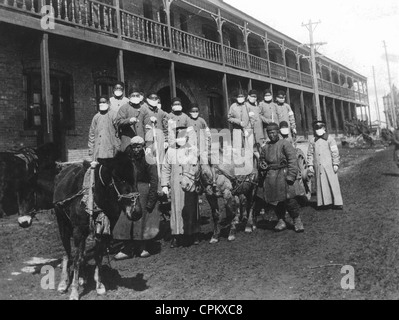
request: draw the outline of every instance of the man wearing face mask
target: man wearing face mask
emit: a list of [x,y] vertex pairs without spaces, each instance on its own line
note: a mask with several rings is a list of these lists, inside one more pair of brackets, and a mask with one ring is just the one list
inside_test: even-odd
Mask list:
[[188,124],[188,126],[193,128],[196,136],[196,145],[198,148],[200,147],[201,139],[209,141],[211,137],[210,129],[209,128],[205,120],[201,117],[199,117],[199,108],[197,103],[193,103],[190,108],[189,110],[189,114],[190,118]]
[[120,149],[120,143],[117,137],[117,131],[114,122],[116,115],[114,111],[110,110],[109,102],[107,97],[104,96],[99,99],[99,106],[98,108],[99,112],[93,117],[90,128],[88,145],[89,149],[89,154],[95,162],[99,158],[113,158],[118,150]]
[[131,94],[130,94],[128,102],[119,109],[115,122],[118,128],[119,133],[121,140],[121,150],[124,151],[129,144],[133,137],[138,135],[143,137],[143,131],[139,118],[142,109],[139,90],[133,89]]
[[232,124],[233,128],[233,130],[236,129],[244,131],[246,129],[251,129],[251,124],[249,116],[249,112],[246,105],[245,100],[246,99],[244,94],[241,90],[237,96],[236,101],[236,102],[231,105],[229,110],[228,117],[228,122]]
[[267,138],[267,132],[266,130],[267,124],[274,122],[278,122],[277,110],[277,106],[276,105],[273,101],[273,97],[271,91],[272,90],[266,89],[264,93],[264,97],[263,101],[261,101],[259,105],[260,111],[260,118],[263,123],[264,133],[264,137]]
[[[157,149],[159,153],[159,158],[162,164],[165,152],[169,145],[167,141],[168,141],[168,121],[169,117],[167,113],[157,107],[160,103],[160,99],[157,93],[153,92],[150,92],[147,97],[146,102],[143,106],[141,114],[139,120],[142,127],[144,131],[144,137],[146,141],[147,146],[153,145],[154,138],[153,134],[154,126],[158,133],[157,140]],[[150,152],[154,154],[155,150],[155,145],[151,149],[147,148],[146,153]]]
[[129,102],[128,98],[124,96],[124,83],[122,82],[118,82],[114,87],[113,93],[113,97],[110,98],[110,109],[116,113],[116,115],[121,107]]
[[295,116],[290,106],[286,103],[285,102],[285,92],[281,90],[279,90],[277,96],[276,100],[277,102],[276,107],[278,119],[277,120],[279,124],[281,121],[285,121],[290,124],[290,136],[296,136],[297,133],[296,128]]
[[260,118],[260,109],[257,103],[257,91],[252,89],[249,93],[248,98],[248,103],[247,101],[248,107],[250,120],[254,135],[254,141],[259,148],[264,144],[265,139],[263,129],[263,124]]
[[339,169],[340,161],[339,151],[335,139],[326,133],[326,122],[323,120],[316,120],[313,122],[314,136],[310,141],[307,156],[310,172],[315,174],[317,193],[317,206],[322,207],[333,205],[336,210],[343,210],[343,203],[337,174]]
[[170,223],[172,238],[171,247],[173,248],[182,244],[183,235],[187,241],[191,238],[194,244],[199,244],[200,220],[198,206],[198,194],[194,191],[183,191],[182,186],[183,173],[193,171],[192,168],[198,166],[198,162],[197,151],[195,147],[189,144],[189,130],[185,127],[177,127],[175,142],[167,151],[164,164],[162,165],[161,176],[161,182],[163,193],[167,195],[171,193],[171,214]]
[[[183,108],[181,99],[177,97],[176,97],[172,99],[171,103],[172,110],[170,114],[169,112],[169,130],[173,130],[173,128],[182,127],[188,127],[189,125],[189,117],[184,113],[183,112]],[[172,135],[169,135],[169,144],[171,145],[175,142]]]
[[275,228],[276,231],[282,231],[286,229],[285,214],[287,210],[294,222],[294,228],[295,232],[303,232],[304,228],[301,220],[299,216],[299,211],[300,207],[296,198],[298,195],[296,185],[298,182],[298,171],[296,151],[292,145],[286,140],[279,137],[279,126],[275,123],[268,123],[267,130],[269,140],[262,149],[260,159],[260,168],[264,175],[263,190],[263,194],[265,203],[275,206],[275,212],[278,218],[278,222]]

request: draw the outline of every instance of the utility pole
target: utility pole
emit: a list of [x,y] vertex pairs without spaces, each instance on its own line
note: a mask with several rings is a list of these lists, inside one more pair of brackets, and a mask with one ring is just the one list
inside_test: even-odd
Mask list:
[[375,92],[376,100],[377,118],[379,124],[378,129],[378,136],[380,133],[381,126],[380,113],[378,99],[377,90],[375,74],[375,70],[374,65],[372,68],[373,72],[373,76]]
[[387,51],[387,47],[385,41],[383,41],[385,51],[387,66],[388,73],[388,77],[390,92],[391,99],[392,103],[391,108],[392,118],[393,124],[392,124],[395,129],[397,128],[396,114],[395,105],[394,95],[393,88],[391,80],[390,68],[389,63]]
[[313,37],[313,33],[317,26],[322,21],[315,22],[311,22],[313,21],[309,20],[308,24],[306,24],[302,23],[302,26],[307,28],[309,30],[309,34],[310,42],[308,45],[310,47],[312,75],[313,75],[313,82],[315,99],[316,109],[317,120],[322,120],[321,113],[319,95],[318,83],[317,74],[316,60],[315,51],[315,46],[320,46],[326,43],[314,43]]

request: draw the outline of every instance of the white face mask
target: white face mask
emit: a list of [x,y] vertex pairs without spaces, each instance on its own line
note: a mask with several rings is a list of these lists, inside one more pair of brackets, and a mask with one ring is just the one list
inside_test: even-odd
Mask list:
[[109,106],[108,103],[100,103],[99,105],[99,109],[100,111],[104,111],[108,110]]
[[182,137],[184,138],[177,138],[176,140],[176,144],[180,146],[184,146],[186,143],[186,137]]
[[155,100],[147,99],[148,104],[153,107],[157,107],[159,102],[157,101],[159,100]]
[[136,105],[140,103],[141,101],[142,100],[138,97],[133,97],[129,99],[131,100],[130,101],[131,103]]
[[285,99],[283,98],[277,98],[277,102],[281,104],[283,104],[285,101]]
[[177,112],[181,112],[182,110],[182,105],[173,105],[172,107],[172,111]]
[[253,97],[249,97],[248,99],[250,103],[254,104],[256,102],[257,98]]
[[123,91],[121,90],[116,90],[115,89],[114,94],[116,97],[121,97],[123,95]]
[[323,136],[326,132],[324,128],[323,128],[316,130],[316,135],[320,137],[321,136]]
[[245,100],[245,98],[241,97],[239,98],[237,98],[237,102],[240,104],[243,104]]
[[289,135],[290,129],[288,128],[281,128],[280,131],[282,135]]
[[193,119],[197,119],[199,117],[199,113],[197,112],[194,112],[190,113],[190,114]]
[[272,97],[271,96],[267,96],[263,99],[267,102],[268,102],[272,101]]

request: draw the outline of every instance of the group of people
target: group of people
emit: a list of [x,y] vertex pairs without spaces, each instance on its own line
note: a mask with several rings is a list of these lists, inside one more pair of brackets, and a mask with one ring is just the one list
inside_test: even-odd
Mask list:
[[[182,181],[187,173],[198,171],[199,161],[198,153],[199,139],[205,131],[205,139],[211,140],[211,133],[205,120],[199,116],[199,108],[197,104],[190,105],[188,114],[184,113],[181,99],[174,97],[171,102],[171,114],[161,109],[160,98],[156,92],[147,93],[147,98],[140,89],[133,89],[127,98],[124,94],[124,83],[117,83],[114,88],[113,97],[100,97],[98,107],[98,113],[93,117],[89,134],[89,154],[94,161],[104,158],[113,158],[117,151],[126,152],[134,163],[138,173],[137,181],[143,213],[142,219],[133,223],[122,214],[113,230],[113,239],[124,241],[124,246],[114,259],[125,259],[133,256],[134,250],[141,258],[150,256],[148,248],[149,241],[155,238],[159,231],[160,217],[158,200],[161,195],[170,199],[170,227],[172,236],[171,247],[179,246],[180,238],[184,237],[194,244],[199,244],[200,222],[198,196],[194,190],[183,189]],[[297,133],[294,114],[290,107],[285,101],[285,92],[279,91],[274,103],[271,90],[266,90],[262,101],[258,103],[258,93],[254,90],[250,90],[247,98],[243,92],[239,92],[228,113],[228,121],[234,130],[239,130],[245,145],[245,141],[254,141],[254,154],[260,162],[262,197],[265,203],[274,206],[278,221],[275,230],[280,231],[286,229],[285,216],[287,211],[294,222],[295,232],[305,231],[299,215],[299,205],[295,196],[302,195],[301,184],[301,173],[298,168],[296,151],[293,144]],[[317,119],[314,123],[314,137],[310,142],[308,154],[309,172],[315,175],[317,184],[317,200],[319,206],[333,205],[340,210],[343,204],[338,181],[339,155],[336,141],[327,134],[325,121]]]

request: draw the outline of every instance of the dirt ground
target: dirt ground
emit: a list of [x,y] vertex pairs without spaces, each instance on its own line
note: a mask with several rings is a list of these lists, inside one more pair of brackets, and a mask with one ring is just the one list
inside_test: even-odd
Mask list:
[[[399,221],[398,208],[399,170],[392,161],[392,150],[343,149],[341,155],[343,164],[340,170],[340,180],[344,201],[344,211],[329,210],[319,211],[315,210],[315,199],[300,210],[306,231],[301,235],[289,230],[279,233],[274,232],[275,218],[270,211],[258,222],[258,230],[252,234],[246,234],[241,230],[233,243],[224,238],[217,244],[209,244],[212,226],[206,202],[202,205],[202,240],[200,245],[171,249],[168,242],[160,240],[154,244],[151,257],[145,259],[136,257],[124,261],[104,260],[104,282],[108,290],[105,296],[97,296],[92,278],[93,268],[89,266],[89,282],[81,292],[81,300],[105,299],[131,299],[135,300],[196,299],[202,300],[213,299],[241,300],[272,299],[399,299],[399,258],[397,254],[399,246]],[[54,290],[42,290],[41,283],[40,265],[33,274],[22,272],[25,262],[33,257],[59,259],[52,263],[57,267],[63,252],[55,218],[49,211],[39,214],[31,227],[26,229],[18,227],[15,216],[0,219],[0,299],[43,299],[66,300],[70,295],[63,295]],[[355,271],[355,290],[342,290],[341,285],[341,265],[352,265]],[[60,267],[55,270],[57,286],[60,276]]]

